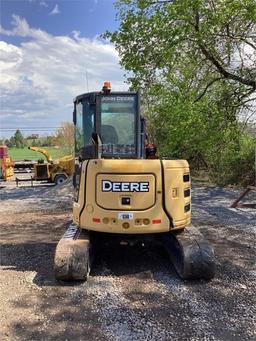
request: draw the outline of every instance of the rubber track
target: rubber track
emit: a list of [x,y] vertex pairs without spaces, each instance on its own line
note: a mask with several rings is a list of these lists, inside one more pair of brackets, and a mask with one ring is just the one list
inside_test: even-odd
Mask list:
[[183,232],[175,234],[173,233],[169,233],[163,234],[162,239],[163,244],[170,257],[173,264],[177,272],[182,279],[212,279],[215,275],[215,260],[213,248],[210,244],[195,227],[189,226],[184,229]]
[[68,227],[66,231],[61,239],[58,243],[56,248],[55,255],[54,264],[55,278],[59,280],[86,280],[90,272],[91,248],[89,234],[87,231],[78,228],[75,224],[71,223]]

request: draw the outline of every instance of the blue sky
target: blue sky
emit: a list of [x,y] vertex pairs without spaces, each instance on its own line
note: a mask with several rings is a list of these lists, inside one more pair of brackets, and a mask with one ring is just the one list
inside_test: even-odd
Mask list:
[[[1,100],[1,106],[0,137],[8,137],[14,133],[7,128],[20,128],[25,135],[29,135],[28,128],[36,127],[40,131],[40,127],[59,127],[61,122],[70,121],[72,116],[72,101],[75,96],[88,90],[92,91],[100,89],[104,80],[111,80],[115,90],[127,89],[123,76],[124,72],[119,65],[119,57],[113,45],[99,37],[106,30],[112,31],[118,28],[113,0],[89,0],[73,1],[21,0],[17,1],[9,0],[1,0],[0,80]],[[87,89],[86,73],[88,77],[89,86]],[[47,132],[40,132],[45,135]]]
[[[57,1],[53,0],[49,1],[45,0],[24,0],[26,1],[18,0],[1,0],[1,9],[2,13],[1,20],[2,26],[7,29],[11,29],[11,25],[12,15],[15,14],[26,19],[31,27],[42,29],[54,35],[68,35],[74,30],[80,31],[82,35],[87,37],[92,38],[108,29],[109,30],[113,30],[117,28],[118,24],[115,18],[114,0],[65,0]],[[8,41],[17,42],[14,38]],[[55,9],[56,9],[54,13],[50,14]]]

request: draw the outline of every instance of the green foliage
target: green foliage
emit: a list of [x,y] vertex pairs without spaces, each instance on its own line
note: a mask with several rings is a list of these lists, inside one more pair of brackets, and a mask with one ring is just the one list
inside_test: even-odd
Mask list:
[[[250,104],[256,89],[255,33],[256,29],[256,0],[235,1],[223,0],[176,0],[168,2],[145,0],[119,0],[118,6],[121,25],[117,32],[105,34],[115,45],[120,54],[122,66],[129,72],[128,80],[134,89],[140,89],[142,94],[143,110],[148,121],[150,139],[158,144],[158,148],[162,156],[171,156],[187,158],[191,163],[192,168],[202,164],[219,183],[234,183],[247,177],[250,182],[253,166],[252,149],[253,141],[250,142],[250,148],[244,148],[245,135],[241,128],[238,118],[243,111],[256,109]],[[237,167],[237,161],[243,166]]]
[[9,139],[4,139],[3,142],[3,144],[7,146],[8,148],[12,147],[12,146]]
[[55,136],[39,137],[38,135],[34,134],[34,135],[32,134],[26,138],[26,145],[28,146],[45,147],[52,147],[57,145]]
[[24,148],[26,145],[26,141],[23,136],[20,130],[16,130],[15,134],[8,139],[3,140],[3,143],[9,148],[15,147],[18,148]]
[[232,1],[226,0],[178,0],[167,3],[158,3],[147,0],[127,1],[119,0],[119,4],[121,24],[119,31],[107,35],[115,44],[121,57],[121,62],[125,69],[134,72],[135,77],[131,77],[132,85],[145,87],[149,81],[161,81],[167,78],[180,79],[184,76],[184,66],[190,68],[190,79],[194,81],[193,88],[197,87],[198,93],[208,85],[208,81],[221,80],[232,83],[239,91],[245,94],[256,88],[255,76],[256,72],[256,66],[251,63],[245,63],[247,56],[243,53],[244,49],[252,53],[256,48],[254,39],[256,20],[256,2],[252,0],[241,1],[237,0]]
[[[23,136],[19,129],[17,129],[13,137],[13,146],[15,146],[17,148],[24,148],[25,144],[25,141]],[[12,141],[12,138],[11,139]]]
[[255,183],[255,171],[256,139],[251,137],[245,136],[240,136],[239,143],[235,147],[234,143],[232,146],[227,145],[221,150],[219,152],[212,156],[212,166],[210,169],[210,176],[212,180],[221,185],[233,184],[235,185],[240,184],[244,186]]
[[53,147],[57,145],[61,146],[60,141],[56,140],[56,136],[50,135],[45,137],[41,137],[37,134],[32,134],[28,136],[25,139],[19,130],[17,130],[15,134],[8,139],[0,139],[0,145],[3,144],[7,145],[8,148],[20,148],[22,149],[29,146],[44,147]]

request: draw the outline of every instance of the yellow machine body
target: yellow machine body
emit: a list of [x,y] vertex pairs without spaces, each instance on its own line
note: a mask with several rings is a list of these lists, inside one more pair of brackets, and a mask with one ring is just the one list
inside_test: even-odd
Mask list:
[[75,163],[74,156],[72,155],[65,155],[67,156],[61,157],[58,161],[58,166],[64,170],[68,176],[75,174],[74,173],[74,167]]
[[184,279],[210,279],[214,277],[215,271],[214,252],[211,246],[196,229],[191,226],[191,185],[188,161],[169,158],[158,159],[156,145],[147,143],[146,122],[140,114],[140,101],[138,92],[112,92],[109,82],[105,82],[101,92],[86,93],[78,96],[74,100],[73,120],[75,128],[75,144],[76,162],[73,183],[74,187],[73,222],[69,224],[62,238],[57,244],[54,261],[55,277],[60,280],[86,280],[89,275],[97,245],[101,247],[110,243],[126,244],[140,243],[156,241],[161,243],[180,277]]
[[11,180],[14,175],[14,163],[10,157],[8,156],[7,156],[3,158],[0,158],[0,178],[1,178],[5,180]]
[[63,176],[66,178],[70,176],[74,173],[74,158],[70,155],[71,160],[67,162],[57,163],[39,163],[34,165],[34,179],[37,180],[47,180],[51,182],[55,182],[55,179],[58,175]]
[[76,200],[73,205],[73,216],[74,222],[82,228],[88,230],[112,233],[141,234],[167,232],[173,230],[183,229],[190,223],[191,217],[191,187],[188,162],[184,160],[138,160],[99,159],[84,161],[81,169],[80,182]]
[[75,161],[73,156],[71,155],[67,155],[57,160],[53,160],[53,159],[47,150],[41,148],[35,147],[30,147],[28,148],[34,151],[39,152],[45,156],[47,161],[46,163],[40,163],[40,162],[34,165],[34,179],[37,180],[48,180],[51,182],[55,182],[55,180],[58,175],[66,177],[73,175],[74,171],[74,163]]

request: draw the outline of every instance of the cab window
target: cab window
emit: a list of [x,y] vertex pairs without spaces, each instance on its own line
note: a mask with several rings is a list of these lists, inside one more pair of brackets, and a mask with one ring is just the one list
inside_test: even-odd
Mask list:
[[76,104],[76,125],[75,129],[76,139],[76,152],[78,152],[84,147],[92,144],[92,133],[93,133],[95,129],[94,125],[95,111],[95,105],[91,105],[88,100],[83,100],[83,101]]
[[120,155],[135,154],[135,142],[136,137],[135,132],[136,103],[136,96],[113,96],[102,96],[101,101],[101,136],[103,147],[103,155],[105,154]]

